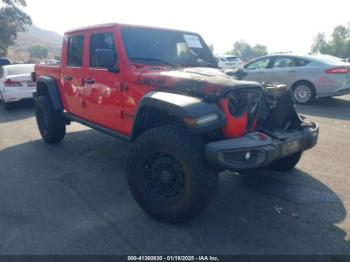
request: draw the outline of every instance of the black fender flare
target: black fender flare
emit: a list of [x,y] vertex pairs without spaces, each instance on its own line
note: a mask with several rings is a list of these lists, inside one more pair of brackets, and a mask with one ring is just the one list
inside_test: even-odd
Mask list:
[[62,111],[63,109],[63,107],[60,94],[59,91],[59,89],[55,79],[51,77],[47,76],[40,76],[38,80],[37,81],[37,94],[35,95],[41,95],[39,91],[40,85],[42,85],[42,84],[46,86],[47,90],[53,106],[56,111]]
[[[203,133],[224,127],[226,124],[226,120],[224,115],[220,108],[214,103],[207,103],[201,98],[180,94],[159,91],[155,91],[146,94],[140,101],[135,115],[131,137],[133,141],[138,135],[140,133],[138,129],[140,121],[142,121],[142,113],[143,109],[148,108],[156,109],[169,114],[180,120],[194,133]],[[193,126],[188,124],[188,122],[184,119],[197,119],[214,114],[218,116],[217,119],[206,124]]]

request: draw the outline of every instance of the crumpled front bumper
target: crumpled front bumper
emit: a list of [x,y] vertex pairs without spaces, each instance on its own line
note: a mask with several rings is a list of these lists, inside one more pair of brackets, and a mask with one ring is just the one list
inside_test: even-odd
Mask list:
[[208,143],[206,146],[206,154],[207,160],[211,166],[225,168],[231,170],[238,170],[254,168],[265,166],[271,163],[275,160],[291,155],[297,152],[304,151],[309,149],[316,145],[319,133],[319,128],[317,124],[313,123],[306,126],[301,130],[290,132],[277,132],[268,134],[261,132],[253,132],[239,138],[225,140]]

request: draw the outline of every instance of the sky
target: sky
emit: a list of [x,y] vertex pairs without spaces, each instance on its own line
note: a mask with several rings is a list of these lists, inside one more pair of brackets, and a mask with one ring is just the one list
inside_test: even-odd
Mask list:
[[206,42],[214,45],[214,53],[221,54],[231,49],[235,41],[242,39],[252,45],[258,44],[267,45],[269,52],[284,52],[291,51],[297,53],[309,53],[313,39],[319,31],[329,36],[336,25],[350,23],[350,0],[338,0],[333,2],[328,0],[246,0],[159,0],[97,0],[93,1],[83,0],[27,0],[28,7],[24,9],[32,18],[36,26],[62,34],[68,30],[83,26],[113,22],[162,27],[196,32],[202,35]]

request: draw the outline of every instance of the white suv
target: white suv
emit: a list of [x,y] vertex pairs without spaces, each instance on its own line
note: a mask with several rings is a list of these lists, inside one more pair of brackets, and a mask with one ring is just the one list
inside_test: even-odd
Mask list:
[[231,69],[238,68],[242,66],[241,60],[236,56],[230,55],[228,55],[224,56],[217,56],[218,62],[219,67],[225,70],[226,69]]

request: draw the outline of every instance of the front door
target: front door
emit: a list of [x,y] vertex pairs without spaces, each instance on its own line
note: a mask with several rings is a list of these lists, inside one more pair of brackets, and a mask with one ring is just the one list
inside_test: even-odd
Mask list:
[[[114,35],[112,32],[103,32],[89,35],[89,65],[86,76],[84,78],[84,98],[86,102],[86,113],[89,117],[90,121],[101,126],[117,131],[121,131],[122,121],[122,96],[120,82],[120,75],[118,71],[118,59]],[[106,61],[101,61],[100,53],[109,53],[113,58],[113,62],[109,61],[110,65],[106,65]]]
[[265,58],[258,59],[246,65],[245,68],[247,75],[245,78],[245,80],[255,81],[260,83],[264,82],[268,80],[268,76],[270,69],[269,70],[270,58],[268,57],[263,57]]

